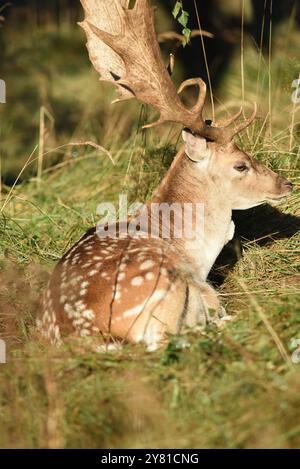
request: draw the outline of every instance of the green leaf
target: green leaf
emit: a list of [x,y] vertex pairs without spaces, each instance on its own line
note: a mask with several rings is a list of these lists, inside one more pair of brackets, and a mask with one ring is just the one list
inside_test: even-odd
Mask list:
[[188,21],[189,17],[189,13],[183,10],[182,11],[180,17],[178,18],[178,22],[185,28],[186,28]]
[[180,1],[177,1],[173,9],[172,13],[174,18],[176,19],[179,13],[182,8],[182,0],[178,0]]
[[185,41],[183,45],[184,47],[190,42],[191,34],[191,30],[188,28],[184,28],[182,32],[182,33],[185,37]]
[[189,18],[189,14],[187,11],[183,10],[183,5],[182,0],[177,0],[174,7],[172,13],[174,17],[183,27],[182,33],[184,37],[183,47],[185,47],[190,41],[191,35],[191,31],[187,26]]

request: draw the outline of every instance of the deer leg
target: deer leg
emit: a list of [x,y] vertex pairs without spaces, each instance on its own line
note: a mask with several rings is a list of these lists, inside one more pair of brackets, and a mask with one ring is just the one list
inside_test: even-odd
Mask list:
[[217,292],[207,283],[203,283],[200,288],[201,296],[206,307],[208,309],[210,321],[215,323],[220,326],[223,322],[231,319],[231,316],[227,314],[226,309],[222,305],[219,299]]
[[214,317],[215,315],[219,316],[222,310],[222,308],[217,292],[207,283],[203,283],[200,287],[200,291],[201,297],[205,306],[209,313],[209,319]]
[[208,283],[204,282],[199,285],[190,285],[189,290],[190,293],[189,298],[189,305],[188,312],[185,319],[184,324],[190,328],[198,326],[205,326],[212,322],[219,324],[220,321],[227,320],[230,316],[227,315],[224,307],[222,306],[217,293]]
[[168,294],[163,303],[154,308],[148,317],[148,321],[143,336],[143,341],[146,345],[149,352],[168,344],[168,334],[177,334],[183,332],[186,325],[188,328],[203,327],[212,322],[218,325],[231,317],[226,314],[225,308],[221,304],[217,292],[208,283],[204,282],[198,285],[189,282],[186,286],[177,284],[173,290]]
[[133,326],[128,337],[129,341],[136,343],[143,342],[146,346],[148,351],[153,351],[168,344],[169,335],[180,334],[181,326],[186,316],[189,305],[189,295],[187,286],[180,282],[176,282],[168,287],[162,300],[152,304],[149,303]]

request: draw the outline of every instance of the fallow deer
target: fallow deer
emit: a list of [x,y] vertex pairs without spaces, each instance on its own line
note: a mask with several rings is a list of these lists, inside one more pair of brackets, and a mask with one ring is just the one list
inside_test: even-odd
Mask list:
[[[251,117],[233,127],[243,110],[219,125],[203,119],[202,113],[206,94],[206,84],[199,78],[188,79],[176,90],[163,61],[155,33],[153,9],[147,0],[136,0],[134,7],[129,7],[129,0],[81,0],[85,13],[85,20],[81,24],[88,38],[87,45],[91,61],[103,80],[113,82],[120,91],[120,99],[135,98],[156,108],[160,114],[159,120],[146,128],[168,121],[183,124],[184,147],[179,151],[166,175],[147,206],[154,203],[179,204],[191,203],[193,207],[200,202],[204,207],[204,231],[191,246],[189,238],[163,237],[160,216],[156,218],[149,212],[150,221],[158,226],[160,235],[154,239],[136,236],[98,237],[96,228],[92,228],[64,255],[55,268],[45,294],[43,309],[38,320],[38,326],[44,337],[52,343],[59,343],[68,335],[108,337],[121,342],[144,343],[150,351],[165,343],[168,335],[180,333],[184,329],[206,324],[225,315],[216,292],[207,281],[207,276],[223,246],[234,236],[232,209],[245,209],[287,196],[293,188],[291,183],[261,164],[234,143],[234,136],[251,124],[256,114],[256,105]],[[196,85],[199,90],[196,104],[188,109],[178,95],[187,87]],[[195,227],[194,214],[190,223]]]

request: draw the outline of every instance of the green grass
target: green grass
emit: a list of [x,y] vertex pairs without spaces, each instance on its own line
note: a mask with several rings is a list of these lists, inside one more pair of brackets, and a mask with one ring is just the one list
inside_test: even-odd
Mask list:
[[[264,208],[236,215],[238,232],[243,242],[243,254],[230,269],[218,268],[225,280],[218,289],[233,320],[221,329],[211,326],[202,332],[188,334],[189,347],[182,349],[180,337],[171,338],[167,349],[148,354],[141,346],[126,346],[121,352],[102,354],[91,353],[88,341],[83,339],[58,349],[45,347],[37,338],[34,325],[40,297],[51,269],[66,249],[89,227],[97,221],[96,206],[103,201],[117,201],[119,192],[127,191],[131,201],[147,199],[169,164],[177,142],[178,128],[170,126],[145,133],[138,130],[137,122],[146,116],[135,103],[112,107],[108,104],[112,94],[109,87],[98,84],[96,75],[89,69],[82,42],[77,42],[82,62],[70,69],[57,56],[55,47],[68,47],[68,39],[63,35],[59,44],[47,33],[39,39],[40,49],[35,51],[43,65],[43,51],[50,50],[47,62],[53,73],[61,72],[49,93],[49,102],[33,83],[34,98],[28,98],[30,109],[20,102],[1,114],[2,148],[12,159],[3,163],[4,171],[18,173],[37,142],[39,106],[51,102],[50,109],[56,120],[58,132],[46,141],[46,151],[72,141],[91,140],[99,142],[109,150],[115,162],[114,167],[106,154],[89,147],[67,147],[48,154],[53,168],[45,155],[45,169],[40,186],[35,179],[37,151],[22,184],[14,188],[4,187],[1,202],[0,233],[0,332],[8,346],[7,365],[0,365],[0,447],[68,447],[193,447],[216,448],[279,447],[292,448],[300,446],[300,364],[291,363],[291,355],[296,348],[295,339],[300,339],[299,217],[300,213],[299,191],[300,165],[297,125],[294,130],[294,139],[290,148],[290,125],[293,108],[290,98],[290,84],[299,74],[299,66],[287,50],[279,49],[273,64],[273,76],[276,81],[272,136],[262,124],[268,109],[267,69],[263,64],[259,87],[260,120],[243,138],[241,144],[259,159],[291,179],[295,185],[295,192],[279,206],[281,213]],[[220,101],[229,102],[230,112],[241,100],[238,54],[234,59],[218,94]],[[255,99],[258,57],[249,43],[245,52],[245,93],[247,100]],[[37,69],[27,62],[36,41],[21,46],[28,51],[20,65],[38,81]],[[14,77],[18,97],[23,95],[26,82]],[[300,34],[292,30],[288,40],[300,44]],[[19,54],[18,46],[10,44],[10,54]],[[230,247],[225,252],[230,259],[237,249]],[[275,40],[283,40],[283,30]],[[300,112],[295,110],[295,124]]]

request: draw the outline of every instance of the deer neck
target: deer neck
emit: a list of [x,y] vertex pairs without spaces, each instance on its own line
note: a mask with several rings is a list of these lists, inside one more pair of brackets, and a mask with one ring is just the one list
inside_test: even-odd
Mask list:
[[[170,242],[182,251],[188,257],[197,273],[202,279],[206,279],[217,257],[226,243],[233,237],[234,229],[230,204],[226,199],[219,181],[214,180],[207,170],[201,170],[201,164],[193,162],[185,155],[184,151],[179,151],[163,180],[154,193],[149,204],[176,204],[188,204],[192,209],[192,229],[196,231],[199,227],[196,218],[196,214],[202,218],[201,230],[193,241],[185,235],[187,230],[183,230],[183,237],[174,237],[171,230]],[[153,214],[150,222],[155,224]],[[157,224],[161,224],[161,219],[156,219]]]

